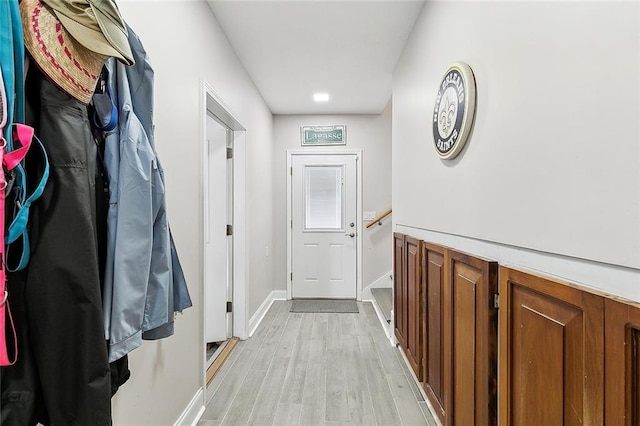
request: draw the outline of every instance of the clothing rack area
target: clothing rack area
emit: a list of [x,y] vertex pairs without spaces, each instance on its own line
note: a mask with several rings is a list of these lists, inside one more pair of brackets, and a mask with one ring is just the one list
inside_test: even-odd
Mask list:
[[[4,159],[0,182],[5,216],[2,222],[0,290],[4,295],[0,309],[0,425],[73,424],[111,425],[111,398],[129,378],[128,354],[147,340],[163,339],[174,334],[174,317],[192,304],[167,217],[163,168],[156,151],[153,128],[153,70],[141,40],[126,23],[114,1],[7,0],[0,3],[0,79],[1,155]],[[23,159],[7,161],[23,153]]]

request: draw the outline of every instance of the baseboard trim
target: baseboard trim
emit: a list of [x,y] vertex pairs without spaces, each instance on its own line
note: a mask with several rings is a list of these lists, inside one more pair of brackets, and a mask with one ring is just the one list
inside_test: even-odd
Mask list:
[[273,290],[265,299],[258,309],[254,314],[249,321],[249,331],[250,329],[249,338],[253,335],[260,323],[275,300],[287,300],[287,290]]
[[204,399],[204,392],[202,387],[198,389],[198,390],[190,402],[182,413],[178,419],[174,424],[174,426],[196,426],[201,417],[205,410]]

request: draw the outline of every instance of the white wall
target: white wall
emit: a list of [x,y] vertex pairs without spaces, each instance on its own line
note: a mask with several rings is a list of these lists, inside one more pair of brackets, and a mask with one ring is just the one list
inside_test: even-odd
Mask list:
[[[273,199],[274,234],[282,237],[275,240],[276,244],[273,251],[273,273],[274,285],[276,289],[286,290],[287,284],[286,273],[287,269],[286,232],[286,153],[288,149],[301,149],[300,138],[300,127],[304,125],[323,125],[346,124],[347,149],[362,149],[363,163],[363,211],[374,211],[380,214],[391,207],[391,101],[381,115],[274,115],[274,129],[273,182],[274,186]],[[383,226],[377,226],[363,230],[363,287],[366,287],[391,270],[391,220],[386,220]]]
[[[640,301],[640,225],[639,38],[640,14],[638,2],[496,2],[427,2],[393,75],[393,204],[396,229],[442,243],[462,245],[499,260],[557,275]],[[463,153],[453,162],[440,161],[434,152],[430,119],[439,82],[450,63],[464,60],[473,68],[477,83],[477,114],[474,132]]]
[[[166,425],[174,423],[201,386],[202,370],[202,348],[200,344],[202,329],[202,252],[203,225],[201,193],[203,124],[202,99],[202,78],[209,83],[247,130],[240,151],[246,153],[246,161],[236,166],[248,170],[246,177],[238,181],[240,195],[246,191],[246,206],[249,211],[255,203],[270,212],[271,171],[269,162],[256,168],[257,159],[268,158],[272,143],[272,116],[230,47],[206,2],[168,1],[156,2],[120,0],[119,4],[123,17],[141,38],[155,69],[155,116],[157,149],[166,171],[168,214],[194,305],[177,318],[175,335],[163,341],[145,343],[130,355],[131,380],[119,390],[113,401],[113,420],[115,425]],[[249,248],[243,263],[247,264],[245,277],[248,283],[247,292],[252,300],[266,297],[271,291],[271,268],[260,262],[252,264],[253,248]],[[247,247],[249,241],[271,246],[270,214],[257,216],[252,213],[245,223],[236,223]],[[254,313],[249,307],[247,318]]]

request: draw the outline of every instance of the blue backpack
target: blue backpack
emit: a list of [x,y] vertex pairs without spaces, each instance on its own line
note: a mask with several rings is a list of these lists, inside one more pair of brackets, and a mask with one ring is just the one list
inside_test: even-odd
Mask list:
[[[6,125],[3,133],[7,154],[25,146],[15,146],[14,139],[15,123],[25,123],[25,113],[24,67],[25,59],[23,33],[18,0],[1,0],[0,5],[0,28],[7,28],[0,33],[0,70],[3,76],[6,99]],[[18,163],[12,171],[6,171],[14,176],[8,180],[14,182],[5,188],[7,192],[11,191],[15,200],[14,207],[5,220],[10,223],[7,229],[5,224],[1,224],[7,230],[4,240],[6,248],[5,256],[13,243],[19,242],[22,246],[15,265],[3,265],[9,272],[17,271],[25,268],[29,261],[30,249],[27,227],[30,206],[42,193],[49,176],[49,167],[48,160],[44,147],[37,138],[33,137],[39,147],[43,157],[44,170],[40,179],[32,193],[28,195],[27,190],[28,179],[23,162]]]

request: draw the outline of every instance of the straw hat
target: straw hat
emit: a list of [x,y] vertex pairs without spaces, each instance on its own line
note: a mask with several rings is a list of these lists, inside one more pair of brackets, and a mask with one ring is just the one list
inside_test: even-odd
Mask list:
[[124,21],[114,0],[40,0],[47,5],[69,33],[86,48],[94,52],[115,57],[126,65],[133,65],[134,61],[128,39],[128,32]]
[[38,0],[22,0],[20,4],[25,46],[38,66],[57,86],[71,96],[84,104],[88,104],[93,94],[103,65],[108,56],[96,53],[86,48],[74,39],[55,16],[50,9]]

